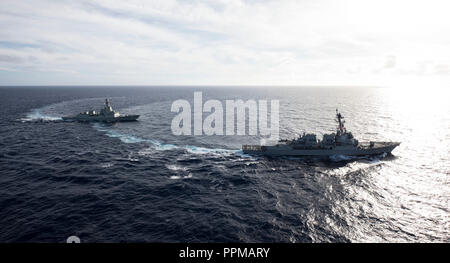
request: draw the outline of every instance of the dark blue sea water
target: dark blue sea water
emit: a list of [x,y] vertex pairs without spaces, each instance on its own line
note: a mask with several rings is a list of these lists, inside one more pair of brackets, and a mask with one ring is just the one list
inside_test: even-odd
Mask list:
[[[297,88],[264,87],[0,87],[0,242],[65,242],[68,236],[76,235],[84,242],[384,242],[449,242],[450,160],[450,108],[445,93],[382,88],[307,87]],[[259,143],[258,138],[250,136],[174,136],[169,125],[176,114],[170,111],[171,103],[178,99],[193,100],[194,91],[202,91],[204,98],[224,101],[228,99],[278,99],[280,103],[280,137],[289,138],[304,131],[321,134],[335,130],[334,110],[338,107],[347,120],[346,127],[360,140],[385,140],[403,142],[391,155],[362,158],[338,156],[329,160],[312,160],[297,158],[269,158],[248,156],[239,151],[242,143]],[[59,117],[101,107],[106,96],[120,113],[141,114],[138,122],[110,124],[62,122]]]

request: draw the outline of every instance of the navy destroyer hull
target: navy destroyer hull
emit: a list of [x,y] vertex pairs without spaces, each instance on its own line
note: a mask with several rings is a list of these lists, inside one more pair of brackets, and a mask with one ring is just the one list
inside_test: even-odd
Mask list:
[[336,108],[336,121],[338,126],[335,133],[327,134],[323,134],[323,140],[317,140],[316,134],[304,134],[291,140],[280,140],[278,144],[271,146],[247,145],[242,146],[243,153],[247,154],[271,156],[289,156],[312,157],[327,157],[343,155],[350,156],[362,156],[379,155],[385,153],[390,153],[401,143],[397,142],[376,142],[372,141],[360,143],[353,135],[350,131],[349,133],[344,126],[345,121],[341,113],[340,114]]
[[97,116],[75,116],[69,117],[71,116],[61,118],[65,121],[69,121],[90,122],[106,122],[110,123],[115,122],[126,122],[137,121],[140,115],[124,115],[122,116],[115,117]]
[[68,116],[62,117],[62,120],[67,121],[90,122],[106,122],[110,123],[117,122],[125,122],[136,121],[140,115],[122,115],[117,112],[113,110],[108,99],[105,99],[105,103],[104,108],[97,112],[93,110],[84,112],[73,116]]
[[263,146],[255,145],[243,145],[242,149],[244,154],[271,156],[286,156],[309,157],[327,157],[339,155],[356,156],[364,156],[377,155],[385,153],[390,153],[401,143],[395,142],[375,142],[372,146],[368,145],[355,147],[351,146],[336,146],[325,149],[320,147],[308,149],[297,148],[296,146],[288,145]]

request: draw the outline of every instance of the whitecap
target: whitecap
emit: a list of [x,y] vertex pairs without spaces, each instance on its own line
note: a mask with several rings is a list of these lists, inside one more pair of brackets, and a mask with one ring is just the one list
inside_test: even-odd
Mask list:
[[163,151],[167,150],[171,150],[178,149],[179,147],[173,144],[165,144],[156,140],[151,140],[150,143],[152,143],[154,149]]
[[232,154],[236,152],[236,150],[232,150],[216,148],[208,148],[193,146],[187,145],[183,147],[189,152],[195,154],[212,154],[210,153],[217,154]]
[[170,169],[168,170],[179,171],[186,171],[187,169],[186,167],[182,167],[177,165],[166,165],[166,168]]
[[108,168],[113,166],[115,164],[111,162],[107,162],[109,163],[103,163],[99,165],[101,168]]
[[191,173],[190,173],[186,176],[182,176],[174,175],[169,177],[169,179],[175,180],[180,179],[188,179],[193,177]]

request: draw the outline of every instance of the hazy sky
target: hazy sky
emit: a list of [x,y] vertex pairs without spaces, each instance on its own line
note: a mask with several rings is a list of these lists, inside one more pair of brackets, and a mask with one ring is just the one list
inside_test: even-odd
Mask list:
[[355,0],[304,0],[288,1],[242,0],[188,1],[98,0],[92,1],[0,0],[0,85],[75,85],[84,84],[107,85],[113,84],[152,85],[238,84],[251,85],[424,85],[450,85],[450,2],[429,0],[418,1],[384,0],[369,1]]

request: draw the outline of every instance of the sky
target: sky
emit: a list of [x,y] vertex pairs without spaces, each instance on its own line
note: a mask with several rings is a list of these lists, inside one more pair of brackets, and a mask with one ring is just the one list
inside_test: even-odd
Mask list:
[[338,0],[274,0],[178,0],[145,1],[141,0],[94,0],[90,1],[46,0],[1,0],[0,8],[0,85],[347,85],[400,86],[417,85],[450,86],[450,2],[437,0],[408,1],[396,0]]

